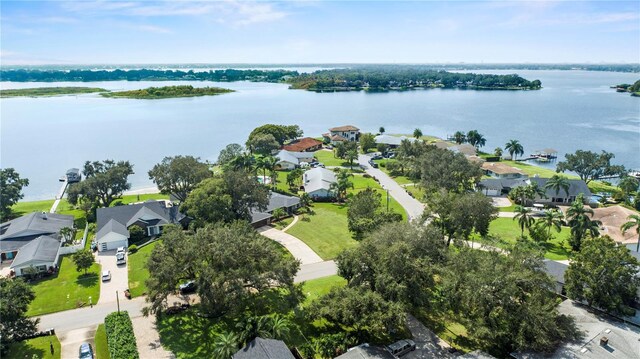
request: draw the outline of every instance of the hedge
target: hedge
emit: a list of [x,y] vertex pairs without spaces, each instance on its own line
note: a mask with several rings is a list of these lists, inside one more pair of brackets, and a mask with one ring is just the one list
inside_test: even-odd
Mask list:
[[139,357],[134,334],[130,317],[126,311],[119,312],[121,313],[115,312],[107,315],[105,319],[105,327],[109,351],[112,359],[138,359]]

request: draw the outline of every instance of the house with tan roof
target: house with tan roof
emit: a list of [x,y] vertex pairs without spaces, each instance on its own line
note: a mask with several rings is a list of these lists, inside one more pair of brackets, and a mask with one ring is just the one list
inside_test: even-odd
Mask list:
[[282,149],[287,151],[294,152],[313,152],[318,150],[322,148],[322,141],[317,140],[309,137],[298,139],[288,144],[283,146]]
[[350,125],[346,125],[344,126],[335,127],[329,129],[329,133],[323,134],[325,141],[329,142],[335,145],[339,142],[353,142],[358,141],[360,134],[360,129],[354,126]]
[[485,162],[480,166],[485,172],[488,175],[495,178],[506,179],[510,179],[525,178],[529,176],[525,172],[521,170],[505,164],[500,162]]

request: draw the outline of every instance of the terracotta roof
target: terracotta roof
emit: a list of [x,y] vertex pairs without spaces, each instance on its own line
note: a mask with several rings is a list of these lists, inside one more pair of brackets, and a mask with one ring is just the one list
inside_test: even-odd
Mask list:
[[521,170],[507,165],[499,162],[484,162],[482,165],[482,169],[490,171],[497,174],[509,174],[514,173],[522,175],[527,174]]
[[284,146],[283,147],[284,150],[295,152],[303,152],[309,149],[317,146],[322,145],[322,142],[312,138],[307,137],[295,141]]
[[332,136],[331,137],[331,141],[341,141],[343,142],[348,141],[347,139],[342,136],[338,135],[334,135]]
[[354,131],[359,131],[359,128],[356,127],[351,125],[344,125],[346,126],[341,126],[328,129],[330,130],[328,131],[335,132]]

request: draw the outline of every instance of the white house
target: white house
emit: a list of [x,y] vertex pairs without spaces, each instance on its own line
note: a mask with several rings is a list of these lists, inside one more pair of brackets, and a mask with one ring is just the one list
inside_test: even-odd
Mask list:
[[504,179],[508,179],[527,178],[528,176],[525,172],[521,170],[505,164],[500,162],[484,162],[481,166],[485,173],[490,176],[496,178]]
[[329,133],[323,134],[323,137],[334,145],[339,142],[347,141],[352,142],[358,141],[360,135],[359,128],[351,125],[347,125],[343,126],[335,127],[329,129]]
[[393,136],[387,135],[381,134],[383,135],[379,135],[374,138],[377,145],[378,144],[384,144],[388,146],[390,148],[396,148],[400,145],[403,140],[407,140],[414,141],[414,139],[406,137],[407,136]]
[[42,272],[46,272],[50,268],[57,265],[61,243],[58,239],[47,236],[40,236],[22,247],[11,264],[10,268],[15,272],[16,276],[20,276]]
[[158,201],[150,201],[122,206],[103,208],[99,208],[96,213],[97,217],[96,239],[99,251],[104,251],[113,250],[123,246],[127,247],[130,234],[129,229],[135,225],[143,229],[146,236],[153,236],[162,234],[162,226],[170,224],[180,224],[185,226],[187,219],[184,215],[180,213],[177,206],[173,206],[169,201],[162,200]]
[[314,158],[313,153],[309,152],[294,152],[285,150],[281,150],[276,156],[278,158],[278,162],[276,164],[279,168],[288,170],[293,169],[299,167],[301,162],[312,162]]
[[331,185],[337,181],[334,171],[319,167],[306,171],[303,176],[303,184],[305,192],[312,198],[318,199],[319,198],[328,198],[336,196],[331,190]]

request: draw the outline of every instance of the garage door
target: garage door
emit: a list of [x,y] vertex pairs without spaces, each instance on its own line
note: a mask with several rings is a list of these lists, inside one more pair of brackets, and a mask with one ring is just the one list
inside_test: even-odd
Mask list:
[[126,238],[125,240],[122,240],[109,242],[103,243],[106,244],[106,250],[115,250],[119,247],[128,247]]

